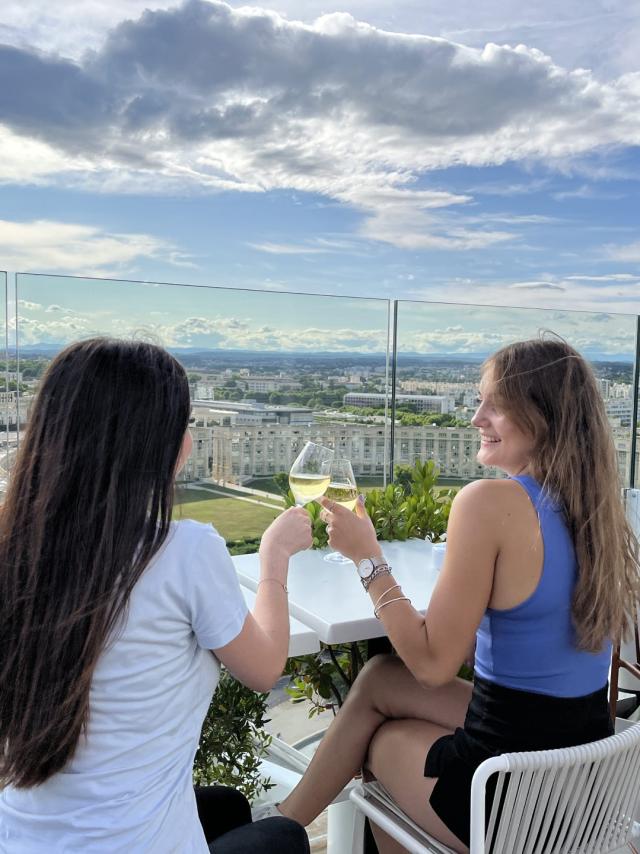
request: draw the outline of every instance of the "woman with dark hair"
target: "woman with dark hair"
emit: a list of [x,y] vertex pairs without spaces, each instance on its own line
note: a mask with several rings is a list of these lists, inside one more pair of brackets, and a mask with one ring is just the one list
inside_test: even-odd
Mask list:
[[[607,418],[591,369],[576,351],[559,339],[523,341],[501,349],[483,365],[479,406],[472,422],[481,434],[480,463],[500,468],[509,478],[477,481],[464,487],[455,498],[450,515],[445,562],[424,617],[412,605],[392,576],[361,501],[355,514],[330,501],[323,501],[332,546],[353,560],[397,656],[376,656],[364,667],[298,786],[279,806],[262,814],[283,814],[307,825],[364,765],[380,781],[411,819],[456,851],[466,851],[469,840],[470,788],[473,772],[484,759],[505,752],[570,746],[603,738],[613,732],[607,704],[607,683],[612,641],[620,639],[635,614],[640,589],[638,547],[623,512],[615,451]],[[476,641],[474,685],[455,676]],[[380,854],[400,851],[396,842],[374,827]]]
[[288,612],[285,586],[289,556],[311,544],[308,514],[298,507],[281,514],[264,534],[260,548],[261,580],[253,613],[248,613],[225,542],[211,527],[191,521],[171,522],[175,477],[191,451],[189,388],[184,370],[170,354],[151,343],[96,338],[71,345],[52,361],[41,384],[0,517],[0,851],[9,854],[37,852],[182,853],[211,850],[223,854],[240,851],[309,851],[305,830],[292,821],[232,828],[250,820],[249,806],[239,794],[218,786],[200,791],[197,804],[190,778],[200,730],[223,664],[242,682],[255,690],[268,690],[283,670],[288,648]]

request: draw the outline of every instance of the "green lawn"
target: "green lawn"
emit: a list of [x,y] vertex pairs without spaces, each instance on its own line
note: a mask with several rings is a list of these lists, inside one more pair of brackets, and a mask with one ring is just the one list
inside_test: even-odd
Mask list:
[[[246,483],[245,486],[254,489],[270,492],[276,495],[281,494],[272,478],[256,478]],[[382,477],[365,477],[363,476],[357,479],[359,489],[366,493],[373,489],[382,487]]]
[[176,499],[174,507],[174,519],[189,518],[213,524],[217,531],[227,540],[232,540],[260,536],[280,511],[275,508],[221,496],[202,489],[181,487],[176,492]]
[[265,477],[261,478],[256,478],[249,481],[243,485],[249,488],[269,492],[279,496],[281,495],[273,479],[269,477]]

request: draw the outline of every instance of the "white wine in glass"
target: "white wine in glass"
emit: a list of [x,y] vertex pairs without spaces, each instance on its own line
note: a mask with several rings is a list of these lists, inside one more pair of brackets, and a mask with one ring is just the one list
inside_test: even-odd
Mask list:
[[[345,459],[334,459],[330,468],[330,481],[325,494],[327,498],[353,511],[358,497],[357,486],[350,461]],[[346,563],[351,561],[338,552],[332,552],[323,558],[327,561],[337,563]]]
[[289,484],[297,506],[302,506],[321,497],[325,493],[330,481],[330,467],[334,454],[333,450],[308,441],[292,465],[289,476]]

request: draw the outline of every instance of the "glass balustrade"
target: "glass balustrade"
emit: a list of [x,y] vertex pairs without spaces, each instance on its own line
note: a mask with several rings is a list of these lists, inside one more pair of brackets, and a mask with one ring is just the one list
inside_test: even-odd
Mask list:
[[441,482],[456,485],[478,478],[502,476],[499,469],[481,466],[475,458],[479,449],[479,435],[470,422],[476,407],[481,365],[487,356],[507,343],[553,333],[560,336],[579,351],[592,364],[613,431],[618,458],[618,469],[622,485],[627,486],[631,479],[631,455],[634,390],[633,383],[637,317],[629,315],[398,301],[397,306],[395,361],[395,417],[393,433],[393,462],[396,467],[433,459],[439,469]]
[[15,360],[9,357],[8,322],[7,310],[8,306],[7,277],[6,272],[0,272],[0,329],[3,333],[2,344],[2,359],[3,369],[0,378],[0,503],[5,492],[8,480],[8,475],[12,462],[12,447],[15,440],[13,436],[15,429],[15,412],[19,377]]
[[[54,355],[69,342],[95,335],[146,338],[167,347],[183,363],[189,377],[193,407],[193,452],[181,476],[184,484],[179,497],[187,514],[212,520],[228,540],[259,534],[280,509],[278,486],[278,476],[287,471],[307,440],[333,447],[336,455],[350,459],[359,482],[364,487],[383,483],[389,455],[389,426],[385,414],[388,368],[389,301],[207,287],[19,274],[17,279],[16,345],[22,365],[31,373],[20,394],[21,412],[26,415],[43,370]],[[349,396],[360,392],[375,393],[381,397],[375,413],[363,417]]]
[[[215,500],[220,527],[229,539],[259,533],[280,508],[278,482],[306,441],[320,441],[351,461],[360,488],[379,486],[402,467],[431,460],[439,467],[441,484],[455,486],[479,477],[499,477],[500,471],[478,465],[479,436],[469,423],[476,406],[480,369],[484,358],[506,343],[538,335],[543,329],[561,336],[582,353],[594,367],[615,437],[622,485],[632,483],[633,424],[639,391],[634,373],[638,317],[627,315],[353,298],[156,283],[25,274],[16,274],[15,294],[7,293],[6,276],[2,274],[2,322],[5,329],[5,391],[2,403],[2,472],[9,472],[39,379],[51,358],[69,342],[94,335],[141,337],[166,346],[181,360],[188,373],[193,403],[194,450],[185,468],[179,500],[188,514],[207,519]],[[239,512],[239,496],[262,505],[244,508],[258,515],[247,525]],[[640,450],[636,442],[636,480]]]

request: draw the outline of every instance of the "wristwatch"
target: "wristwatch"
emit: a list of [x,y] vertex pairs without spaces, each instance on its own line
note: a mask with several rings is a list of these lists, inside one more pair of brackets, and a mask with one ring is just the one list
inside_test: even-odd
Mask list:
[[389,574],[391,569],[384,556],[361,559],[357,565],[358,574],[365,590],[367,590],[374,578],[382,574]]

